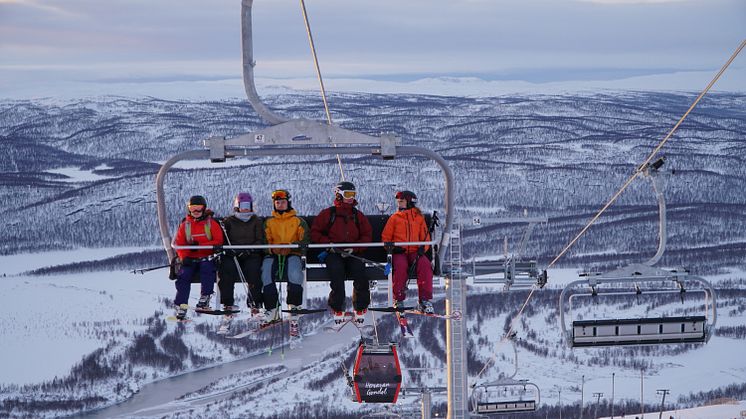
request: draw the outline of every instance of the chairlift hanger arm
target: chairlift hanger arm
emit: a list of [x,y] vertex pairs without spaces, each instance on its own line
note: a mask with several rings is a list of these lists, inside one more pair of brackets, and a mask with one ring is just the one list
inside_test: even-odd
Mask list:
[[254,67],[256,63],[253,56],[252,11],[253,0],[242,0],[241,15],[242,35],[241,33],[242,49],[242,57],[243,79],[245,91],[248,99],[253,108],[261,118],[270,124],[275,125],[288,121],[288,118],[282,116],[271,111],[262,101],[257,92],[254,80]]

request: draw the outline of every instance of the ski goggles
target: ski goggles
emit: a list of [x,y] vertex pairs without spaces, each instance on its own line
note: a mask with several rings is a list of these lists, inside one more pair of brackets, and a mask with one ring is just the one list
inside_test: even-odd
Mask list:
[[345,199],[355,198],[356,196],[356,191],[349,190],[343,191],[342,192],[341,190],[337,192],[342,195]]
[[188,205],[188,209],[190,212],[193,211],[204,211],[205,207],[204,205]]
[[275,200],[288,200],[289,198],[289,194],[287,191],[283,190],[277,190],[272,193],[272,199]]

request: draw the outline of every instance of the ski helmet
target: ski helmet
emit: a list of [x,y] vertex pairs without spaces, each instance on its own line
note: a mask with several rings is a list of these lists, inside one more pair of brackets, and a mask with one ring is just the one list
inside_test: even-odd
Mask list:
[[277,189],[272,192],[272,201],[276,200],[285,199],[289,201],[290,201],[291,197],[291,195],[288,190],[282,189]]
[[198,205],[203,205],[203,206],[207,207],[207,203],[206,198],[200,195],[195,195],[190,197],[188,201],[187,206]]
[[356,195],[356,190],[355,185],[351,182],[346,181],[342,181],[337,183],[334,189],[336,199],[348,198],[354,198]]
[[415,193],[407,190],[403,190],[405,191],[400,191],[396,193],[395,198],[398,199],[403,199],[407,201],[407,208],[412,208],[416,206],[417,201],[417,197]]
[[240,192],[235,196],[233,206],[234,211],[238,211],[240,209],[247,209],[253,212],[253,199],[251,194],[244,192]]

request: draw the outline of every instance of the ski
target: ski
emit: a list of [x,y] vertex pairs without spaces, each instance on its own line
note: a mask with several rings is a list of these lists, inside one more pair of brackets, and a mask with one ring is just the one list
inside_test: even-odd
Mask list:
[[421,316],[439,318],[449,320],[460,320],[462,315],[460,311],[453,311],[450,315],[446,314],[432,313],[427,313],[417,310],[404,310],[403,313],[417,315]]
[[319,313],[326,312],[330,310],[325,308],[323,309],[284,309],[280,312],[289,313],[292,315],[303,315]]
[[368,309],[369,311],[384,312],[405,312],[409,310],[413,310],[416,308],[412,306],[402,306],[400,307],[369,307]]
[[[350,323],[354,323],[354,314],[351,312],[344,312],[344,320],[340,323],[334,323],[330,325],[323,327],[323,330],[327,332],[338,332],[348,324]],[[335,320],[331,320],[332,322]]]
[[180,319],[175,316],[168,316],[167,318],[166,316],[166,321],[176,322],[181,323],[187,323],[192,322],[192,319],[184,318],[185,319]]
[[239,310],[215,310],[209,309],[207,310],[195,308],[194,310],[196,313],[210,315],[229,315],[236,314],[242,312]]
[[231,336],[227,336],[227,338],[234,339],[238,339],[273,328],[275,326],[280,325],[291,320],[286,318],[287,319],[277,319],[265,324],[259,326],[259,327],[251,329],[247,331]]
[[396,316],[398,320],[403,338],[413,338],[414,336],[413,332],[403,312],[395,311]]
[[233,320],[233,316],[231,315],[226,315],[222,320],[220,326],[218,327],[217,334],[224,335],[228,333]]

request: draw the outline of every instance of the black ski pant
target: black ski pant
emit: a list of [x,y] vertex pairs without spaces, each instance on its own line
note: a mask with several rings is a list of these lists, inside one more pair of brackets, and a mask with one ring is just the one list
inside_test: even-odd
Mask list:
[[239,255],[223,257],[220,265],[218,286],[220,290],[220,302],[224,305],[235,305],[234,294],[235,282],[241,283],[241,279],[236,268],[237,261],[249,288],[250,294],[247,298],[247,305],[251,306],[252,300],[255,306],[260,306],[263,301],[262,291],[261,272],[262,254],[258,253],[240,253]]
[[367,309],[370,303],[370,293],[368,277],[365,269],[365,265],[363,261],[350,257],[344,257],[337,253],[329,253],[325,261],[327,274],[330,279],[330,286],[331,290],[328,299],[328,304],[333,311],[344,311],[345,307],[345,278],[353,278],[353,290],[352,301],[354,310],[360,310]]

